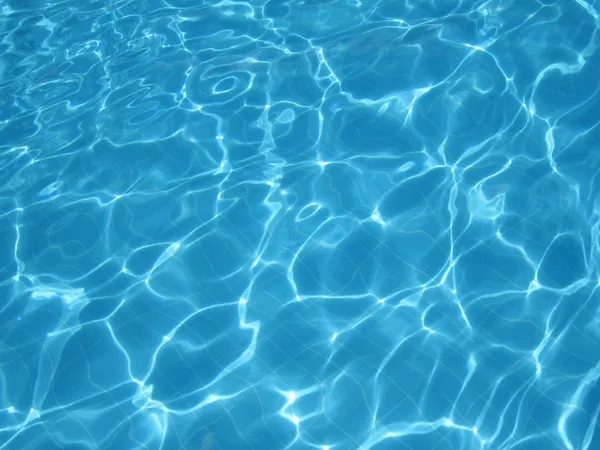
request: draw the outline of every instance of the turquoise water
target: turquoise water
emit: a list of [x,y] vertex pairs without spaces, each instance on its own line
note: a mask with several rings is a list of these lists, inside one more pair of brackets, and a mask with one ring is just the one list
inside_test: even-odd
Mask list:
[[206,2],[198,0],[0,0],[0,449],[399,450],[599,449],[600,375],[600,4],[592,0],[394,1],[390,0]]

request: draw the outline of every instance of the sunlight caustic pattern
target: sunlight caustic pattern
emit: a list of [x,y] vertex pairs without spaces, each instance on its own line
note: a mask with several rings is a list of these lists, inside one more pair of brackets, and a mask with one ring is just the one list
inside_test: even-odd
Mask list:
[[0,449],[403,450],[600,449],[597,419],[600,409],[600,52],[600,6],[594,0],[452,1],[381,0],[215,1],[189,0],[0,0]]

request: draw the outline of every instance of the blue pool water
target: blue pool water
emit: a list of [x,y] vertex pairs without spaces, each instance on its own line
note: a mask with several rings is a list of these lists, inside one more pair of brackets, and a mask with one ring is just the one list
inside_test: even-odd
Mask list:
[[566,450],[600,449],[600,126],[600,4],[594,0],[323,0],[265,1],[137,0],[0,0],[0,449],[381,450]]

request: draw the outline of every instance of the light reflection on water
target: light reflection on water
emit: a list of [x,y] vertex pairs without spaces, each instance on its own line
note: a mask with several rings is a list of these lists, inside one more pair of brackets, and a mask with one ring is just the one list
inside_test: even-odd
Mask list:
[[188,0],[58,2],[5,0],[0,7],[0,325],[0,449],[361,449],[599,449],[596,425],[600,404],[599,200],[598,13],[594,2],[482,1],[474,2],[317,1],[289,2],[199,2]]

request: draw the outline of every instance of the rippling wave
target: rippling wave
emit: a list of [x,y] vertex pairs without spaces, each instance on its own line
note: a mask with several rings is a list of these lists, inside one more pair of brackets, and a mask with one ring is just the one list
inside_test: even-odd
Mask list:
[[322,0],[214,1],[191,0],[0,0],[0,449],[113,449],[290,450],[599,449],[600,377],[600,5],[594,0]]

